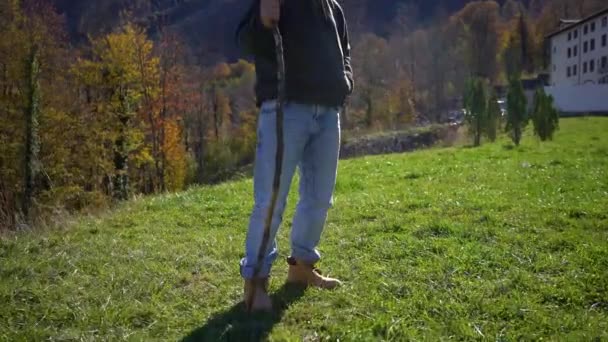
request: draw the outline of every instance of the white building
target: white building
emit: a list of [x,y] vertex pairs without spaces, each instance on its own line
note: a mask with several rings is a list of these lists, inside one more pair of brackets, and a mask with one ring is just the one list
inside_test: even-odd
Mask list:
[[553,95],[557,108],[563,112],[576,113],[608,112],[608,8],[581,20],[562,21],[561,27],[556,31],[546,36],[550,43],[551,55],[550,86],[546,88],[547,92]]

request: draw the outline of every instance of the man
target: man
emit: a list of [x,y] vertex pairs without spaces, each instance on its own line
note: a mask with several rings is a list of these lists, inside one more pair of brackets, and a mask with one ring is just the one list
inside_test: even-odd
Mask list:
[[[353,76],[350,61],[350,48],[346,22],[342,9],[335,0],[254,0],[252,8],[241,24],[237,33],[239,42],[246,52],[254,56],[257,80],[255,90],[260,111],[258,123],[256,159],[254,173],[254,193],[255,203],[248,228],[245,256],[241,261],[241,274],[245,280],[245,299],[253,293],[249,310],[271,310],[271,303],[267,290],[271,266],[278,254],[275,237],[281,222],[290,186],[296,167],[300,170],[300,198],[294,219],[291,235],[291,255],[288,259],[288,282],[328,289],[334,288],[340,284],[338,280],[322,276],[313,265],[321,259],[317,248],[331,203],[336,179],[340,140],[339,112],[346,98],[353,90]],[[273,31],[277,24],[283,38],[286,73],[286,102],[284,110],[284,149],[281,179],[277,201],[271,224],[270,239],[263,263],[257,266],[259,249],[262,243],[265,221],[270,205],[277,147],[276,125],[277,71]],[[260,270],[254,280],[256,266]]]

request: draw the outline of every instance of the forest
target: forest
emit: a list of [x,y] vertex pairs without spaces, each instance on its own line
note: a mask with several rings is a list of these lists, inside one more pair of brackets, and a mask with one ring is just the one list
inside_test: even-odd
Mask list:
[[[89,8],[82,2],[31,0],[8,0],[0,2],[0,179],[0,228],[12,228],[41,218],[104,207],[136,195],[178,191],[192,185],[220,182],[254,161],[256,110],[253,89],[255,70],[249,59],[228,48],[239,15],[221,10],[234,4],[228,1],[208,5],[207,18],[230,17],[217,27],[201,22],[205,35],[191,31],[199,24],[186,14],[198,1],[134,1],[131,7],[120,8],[118,1],[95,1],[97,7]],[[342,115],[342,127],[353,134],[405,129],[416,125],[443,122],[451,109],[460,109],[468,82],[473,76],[491,85],[506,85],[512,76],[534,78],[546,71],[548,60],[544,37],[559,26],[559,18],[580,18],[605,7],[605,0],[460,1],[430,6],[428,1],[382,1],[382,6],[356,0],[343,2],[352,34],[356,89]],[[219,43],[201,43],[201,39],[214,35]]]

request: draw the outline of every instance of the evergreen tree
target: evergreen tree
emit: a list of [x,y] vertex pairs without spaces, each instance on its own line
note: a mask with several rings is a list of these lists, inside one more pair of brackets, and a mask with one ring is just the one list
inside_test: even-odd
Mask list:
[[516,146],[519,146],[523,132],[523,131],[527,124],[529,119],[526,110],[527,102],[519,75],[516,74],[510,78],[507,99],[507,119],[506,130],[510,135]]
[[465,116],[465,120],[468,126],[469,134],[473,136],[474,144],[476,147],[481,145],[481,137],[486,128],[487,116],[487,103],[484,82],[481,78],[472,78],[467,82],[464,99],[464,103],[466,111]]
[[551,95],[546,94],[543,88],[539,88],[535,93],[534,104],[531,117],[533,122],[535,135],[539,137],[541,141],[552,140],[554,133],[559,127],[559,114],[553,104],[553,99]]
[[490,99],[488,103],[487,110],[486,129],[485,134],[492,143],[496,140],[498,131],[501,114],[500,107],[498,103],[498,98],[494,90],[491,93]]

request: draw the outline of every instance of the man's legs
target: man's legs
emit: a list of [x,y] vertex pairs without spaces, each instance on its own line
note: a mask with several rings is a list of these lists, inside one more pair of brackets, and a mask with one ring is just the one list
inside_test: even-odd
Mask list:
[[336,179],[339,154],[340,138],[339,110],[336,108],[318,107],[313,126],[313,134],[304,149],[302,160],[300,164],[300,197],[293,223],[291,238],[292,257],[300,261],[311,265],[319,260],[320,255],[316,248],[319,242],[326,220],[328,210],[331,206]]
[[[254,270],[257,263],[258,254],[262,241],[266,218],[270,205],[274,177],[276,154],[276,111],[274,101],[263,104],[258,123],[257,147],[254,174],[254,196],[255,204],[251,216],[246,241],[246,255],[241,261],[241,275],[248,280],[254,276]],[[272,263],[276,259],[278,252],[275,237],[281,222],[290,186],[295,169],[301,159],[304,148],[309,136],[308,123],[306,119],[310,119],[310,114],[303,112],[304,107],[287,105],[284,111],[284,152],[280,190],[272,221],[268,247],[258,277],[263,278],[268,277]]]

